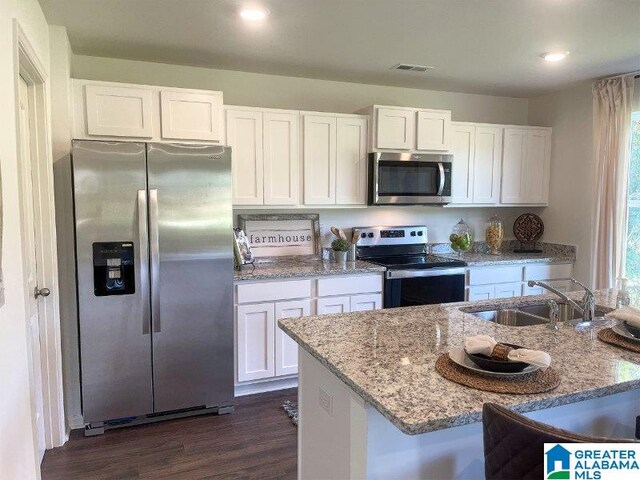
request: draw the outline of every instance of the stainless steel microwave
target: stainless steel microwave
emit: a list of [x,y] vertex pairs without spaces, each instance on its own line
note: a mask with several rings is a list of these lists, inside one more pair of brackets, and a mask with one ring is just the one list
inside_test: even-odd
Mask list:
[[369,185],[368,205],[422,205],[445,204],[451,202],[451,180],[453,155],[445,154],[416,154],[392,152],[369,153],[368,181]]

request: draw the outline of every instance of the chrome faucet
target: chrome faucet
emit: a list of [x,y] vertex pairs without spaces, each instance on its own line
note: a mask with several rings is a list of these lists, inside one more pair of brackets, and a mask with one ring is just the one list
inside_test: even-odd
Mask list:
[[550,311],[549,318],[550,316],[550,322],[547,327],[552,330],[559,330],[559,325],[560,309],[558,303],[554,300],[548,300],[548,304]]
[[580,282],[572,278],[571,282],[581,287],[585,290],[585,294],[582,300],[582,305],[571,299],[565,294],[545,282],[532,280],[528,281],[528,286],[531,287],[537,286],[547,290],[553,293],[559,297],[565,302],[569,304],[582,315],[582,322],[592,322],[595,315],[595,297],[592,291]]

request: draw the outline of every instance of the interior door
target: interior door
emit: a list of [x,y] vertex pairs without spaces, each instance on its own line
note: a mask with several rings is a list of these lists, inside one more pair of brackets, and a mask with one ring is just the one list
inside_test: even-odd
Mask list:
[[[151,343],[149,303],[147,236],[145,145],[141,143],[74,141],[72,150],[76,236],[79,324],[83,413],[85,423],[142,415],[152,412]],[[133,270],[133,278],[127,281],[130,290],[107,289],[110,281],[103,264],[111,257],[117,260],[119,254],[113,251],[117,245],[134,250],[128,268]],[[112,265],[116,271],[124,266]]]
[[[22,176],[25,212],[25,250],[27,254],[25,261],[28,291],[33,294],[38,288],[38,272],[35,237],[36,231],[35,226],[33,186],[31,174],[32,169],[31,160],[31,110],[30,93],[28,85],[24,78],[19,77],[20,155],[22,163]],[[29,368],[31,386],[31,408],[36,428],[37,442],[40,462],[44,456],[45,446],[44,405],[43,395],[40,340],[40,325],[38,305],[38,301],[35,295],[29,294],[27,325],[28,334]]]
[[231,163],[230,149],[217,146],[193,146],[166,144],[149,144],[147,148],[147,158],[149,193],[149,224],[153,346],[154,412],[160,412],[198,406],[212,407],[233,404],[233,281]]

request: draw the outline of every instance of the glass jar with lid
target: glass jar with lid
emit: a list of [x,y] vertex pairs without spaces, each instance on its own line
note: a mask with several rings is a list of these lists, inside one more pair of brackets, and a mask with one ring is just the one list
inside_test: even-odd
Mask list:
[[453,227],[449,240],[451,248],[458,253],[469,252],[473,246],[473,232],[470,226],[462,219]]
[[504,237],[504,228],[502,220],[497,215],[493,215],[486,223],[485,235],[486,235],[485,241],[489,249],[489,253],[493,255],[499,255],[502,245]]

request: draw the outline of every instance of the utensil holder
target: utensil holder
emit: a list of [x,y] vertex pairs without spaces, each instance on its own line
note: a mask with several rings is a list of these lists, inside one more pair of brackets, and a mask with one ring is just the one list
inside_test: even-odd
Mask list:
[[347,261],[351,261],[352,262],[356,260],[356,245],[354,244],[352,244],[348,250]]
[[334,254],[335,262],[340,265],[345,266],[346,264],[348,251],[334,251]]

